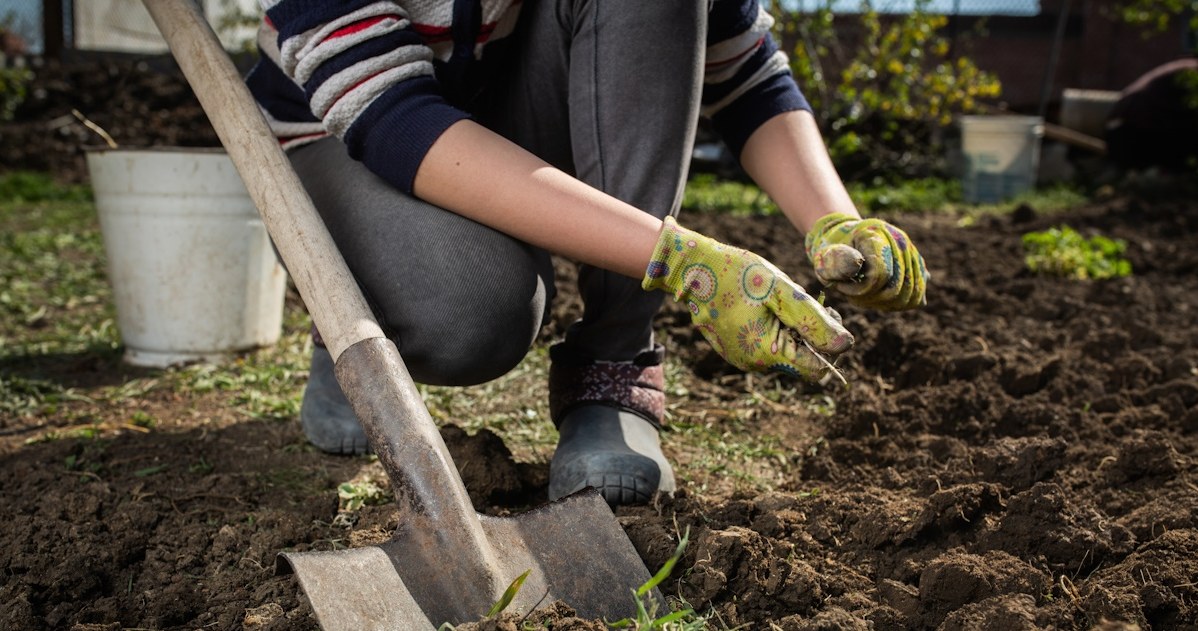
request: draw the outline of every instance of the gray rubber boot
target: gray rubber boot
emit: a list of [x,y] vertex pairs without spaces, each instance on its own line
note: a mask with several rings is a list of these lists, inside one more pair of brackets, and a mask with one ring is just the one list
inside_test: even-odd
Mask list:
[[312,444],[324,452],[345,455],[358,455],[366,453],[369,448],[366,436],[350,405],[335,378],[333,360],[329,351],[324,346],[314,346],[309,378],[303,397],[300,414],[301,422],[305,435]]
[[662,454],[658,429],[640,415],[603,405],[583,405],[569,412],[559,425],[560,439],[550,467],[549,498],[555,500],[588,487],[595,487],[611,506],[649,503],[657,492],[672,493],[676,487],[672,467]]

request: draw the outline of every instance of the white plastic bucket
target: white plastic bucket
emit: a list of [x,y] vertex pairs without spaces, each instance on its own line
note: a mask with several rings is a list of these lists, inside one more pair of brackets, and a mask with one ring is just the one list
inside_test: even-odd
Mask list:
[[226,153],[218,149],[171,148],[167,149],[113,149],[89,150],[86,157],[102,232],[121,337],[126,349],[124,361],[139,366],[161,367],[197,361],[220,361],[232,352],[274,344],[280,337],[286,276],[248,192]]
[[1009,199],[1022,192],[1032,189],[1036,180],[1044,122],[1039,117],[1021,116],[961,116],[960,120],[962,148],[966,163],[963,179],[963,193],[966,201],[973,203],[996,203]]

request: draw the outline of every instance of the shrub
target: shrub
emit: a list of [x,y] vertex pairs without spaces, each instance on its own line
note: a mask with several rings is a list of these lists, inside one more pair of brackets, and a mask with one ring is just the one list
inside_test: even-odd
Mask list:
[[1162,33],[1179,22],[1191,30],[1198,30],[1198,0],[1120,0],[1111,6],[1116,18],[1125,23],[1143,29],[1146,35],[1153,31]]
[[0,120],[7,121],[12,120],[18,107],[23,103],[28,93],[28,86],[33,78],[33,74],[28,68],[20,67],[0,67]]
[[1127,246],[1126,242],[1097,235],[1087,239],[1069,226],[1061,225],[1045,231],[1027,233],[1021,238],[1027,253],[1025,260],[1028,267],[1033,272],[1083,280],[1125,277],[1132,273],[1131,264],[1123,256]]
[[771,4],[779,30],[779,42],[796,42],[790,52],[792,71],[818,116],[834,161],[845,179],[926,177],[946,175],[941,131],[951,123],[954,114],[976,112],[981,99],[998,97],[1001,87],[995,75],[980,70],[967,56],[952,57],[949,39],[940,33],[947,24],[947,17],[927,12],[928,0],[918,0],[913,11],[885,22],[866,0],[859,14],[837,14],[832,11],[832,0],[822,0],[824,4],[813,12],[800,14],[782,8],[782,3]]

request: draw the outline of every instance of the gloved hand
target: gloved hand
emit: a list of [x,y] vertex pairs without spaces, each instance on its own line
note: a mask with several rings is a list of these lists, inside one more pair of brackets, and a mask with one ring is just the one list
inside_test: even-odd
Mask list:
[[678,225],[673,218],[667,217],[642,284],[646,290],[660,289],[671,293],[677,301],[686,301],[695,325],[718,353],[733,365],[742,370],[760,372],[770,370],[817,381],[832,369],[828,360],[816,352],[833,357],[847,350],[853,344],[853,338],[836,317],[772,264],[753,253],[726,245]]
[[834,213],[821,218],[806,236],[806,250],[817,277],[823,282],[848,297],[851,302],[864,307],[890,311],[916,308],[926,304],[925,290],[929,278],[923,258],[902,230],[880,219],[860,219],[841,213]]

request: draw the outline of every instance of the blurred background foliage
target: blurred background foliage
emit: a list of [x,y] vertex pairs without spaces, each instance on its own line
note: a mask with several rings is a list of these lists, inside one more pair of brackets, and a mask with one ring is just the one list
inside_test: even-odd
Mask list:
[[927,11],[927,0],[917,1],[912,12],[882,15],[866,0],[856,14],[832,10],[833,0],[822,0],[819,6],[801,11],[777,2],[769,5],[776,22],[776,37],[790,57],[793,74],[814,108],[833,159],[845,180],[923,178],[949,175],[944,142],[955,115],[980,112],[984,101],[999,98],[1002,88],[996,76],[979,68],[969,57],[960,53],[959,38],[950,39],[945,33],[948,17]]

